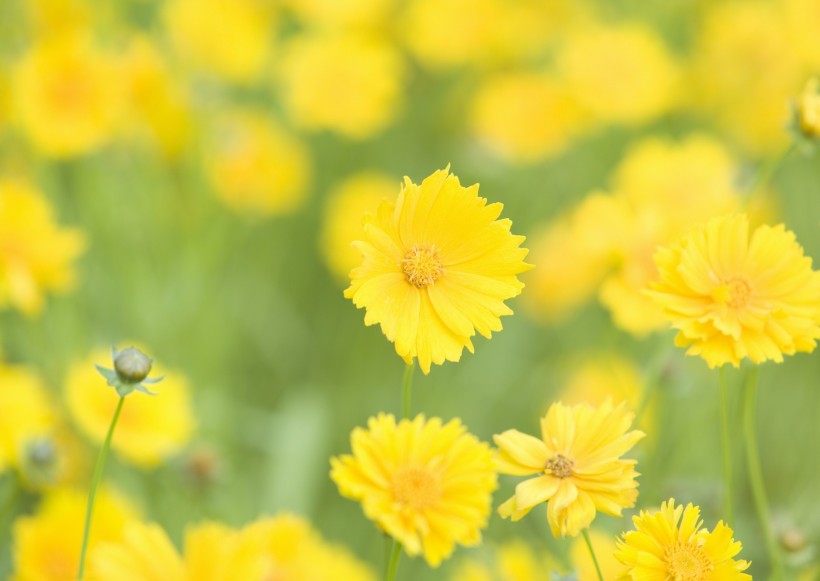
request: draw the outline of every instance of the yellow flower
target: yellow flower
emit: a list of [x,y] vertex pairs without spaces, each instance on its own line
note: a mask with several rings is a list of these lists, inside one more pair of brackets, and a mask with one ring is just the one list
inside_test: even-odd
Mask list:
[[581,112],[560,84],[543,73],[508,73],[488,78],[475,95],[470,114],[471,131],[477,139],[506,159],[517,162],[530,162],[560,153],[569,146],[570,142],[584,128]]
[[743,546],[732,538],[732,529],[720,521],[712,532],[702,528],[699,508],[690,503],[685,508],[681,505],[675,506],[674,498],[662,504],[660,511],[650,513],[643,511],[632,519],[636,530],[626,532],[618,543],[616,558],[629,568],[626,579],[639,579],[647,581],[665,581],[669,579],[684,579],[694,581],[751,581],[752,577],[742,572],[750,566],[747,561],[733,560]]
[[62,36],[34,46],[25,54],[17,65],[12,86],[17,118],[23,130],[36,148],[44,155],[63,158],[86,154],[105,144],[113,135],[119,123],[123,102],[120,79],[112,59],[95,47],[81,34]]
[[649,293],[663,308],[673,327],[678,330],[676,345],[688,348],[687,354],[702,356],[711,368],[731,362],[736,367],[745,356],[755,363],[771,360],[781,362],[784,355],[812,351],[820,334],[820,272],[812,270],[811,258],[805,256],[794,235],[782,225],[757,227],[749,240],[749,224],[745,214],[714,219],[695,229],[674,246],[661,248],[654,257],[660,273],[660,281],[653,283]]
[[290,42],[283,55],[280,72],[284,103],[291,119],[300,126],[310,130],[329,129],[351,139],[361,140],[370,138],[385,129],[395,117],[404,93],[405,65],[399,52],[392,45],[372,37],[349,33],[345,34],[303,35]]
[[476,330],[488,339],[492,332],[502,330],[500,316],[513,313],[503,301],[518,295],[524,286],[515,276],[531,267],[523,262],[528,250],[519,247],[525,237],[510,234],[510,220],[497,220],[503,206],[499,203],[486,205],[486,199],[478,197],[478,184],[464,188],[448,169],[436,171],[418,186],[407,178],[395,204],[383,201],[376,214],[365,216],[365,239],[354,243],[364,257],[363,264],[351,272],[351,285],[344,293],[358,308],[366,308],[365,325],[379,324],[387,338],[395,343],[396,352],[409,364],[416,357],[423,372],[429,373],[431,363],[442,364],[444,360],[458,361],[464,348],[474,351],[471,339]]
[[803,91],[798,98],[797,103],[798,122],[800,130],[808,137],[820,138],[820,78],[814,77],[807,82]]
[[382,200],[394,198],[398,180],[384,174],[373,172],[362,172],[347,179],[332,189],[325,204],[323,228],[320,240],[320,247],[326,263],[334,275],[341,280],[347,280],[349,272],[361,262],[361,253],[351,245],[356,240],[363,238],[364,232],[361,217],[373,208],[377,207]]
[[308,151],[303,144],[268,117],[252,110],[229,110],[216,119],[205,152],[205,172],[219,199],[235,211],[266,216],[284,214],[296,210],[306,197],[310,178],[310,163]]
[[[13,525],[12,555],[15,568],[10,581],[61,581],[74,579],[77,574],[87,501],[87,492],[64,489],[60,489],[47,494],[35,515],[18,518]],[[89,546],[91,550],[99,544],[108,541],[119,541],[126,523],[137,517],[134,509],[121,497],[104,487],[98,491],[94,521],[90,534]]]
[[676,103],[679,73],[676,65],[660,38],[649,28],[634,23],[615,26],[596,25],[574,32],[556,57],[560,76],[565,79],[569,90],[594,119],[605,123],[642,124],[662,115]]
[[216,0],[208,2],[197,0],[172,0],[164,5],[164,18],[172,44],[184,64],[228,80],[239,83],[250,83],[258,79],[268,61],[270,50],[270,40],[275,34],[275,14],[272,8],[273,3],[259,0]]
[[402,420],[397,424],[393,415],[381,414],[369,420],[367,430],[356,428],[351,435],[352,454],[333,458],[331,476],[343,496],[361,501],[366,516],[399,542],[410,555],[422,554],[431,567],[436,567],[451,554],[457,544],[471,546],[479,544],[481,539],[480,529],[486,525],[491,503],[491,496],[497,485],[491,449],[468,432],[457,418],[444,425],[438,417],[427,420],[421,414],[413,420]]
[[8,366],[0,363],[0,429],[0,473],[9,467],[20,467],[21,458],[24,454],[27,444],[51,433],[55,426],[57,420],[54,407],[40,377],[31,370],[20,366]]
[[[184,377],[174,372],[165,372],[160,365],[154,365],[153,372],[158,376],[165,376],[164,380],[156,386],[157,397],[136,393],[127,398],[122,410],[112,442],[111,447],[125,459],[142,468],[153,468],[166,458],[178,452],[188,441],[194,428],[188,383]],[[68,408],[79,428],[97,443],[102,443],[106,434],[119,398],[116,392],[97,371],[93,365],[110,366],[110,352],[100,350],[85,360],[74,364],[69,371],[65,386],[65,395]]]
[[541,440],[512,429],[493,437],[499,450],[497,461],[500,473],[515,475],[540,475],[517,484],[515,495],[499,507],[499,515],[517,522],[536,505],[548,501],[547,517],[554,536],[575,536],[590,525],[598,510],[613,516],[621,516],[621,509],[633,506],[637,497],[636,460],[620,459],[645,434],[636,430],[627,432],[634,416],[624,409],[624,403],[614,407],[609,400],[597,407],[585,404],[572,407],[554,403],[541,421]]
[[312,581],[322,581],[333,578],[348,581],[375,581],[375,577],[370,569],[341,547],[327,544],[304,520],[293,516],[284,515],[272,518],[264,518],[238,531],[221,524],[208,522],[189,527],[185,534],[183,555],[179,553],[159,525],[136,522],[127,524],[121,541],[99,544],[90,557],[98,581],[118,580],[131,581],[153,581],[159,578],[177,581],[269,581],[274,579]]
[[450,578],[454,581],[545,581],[553,578],[554,572],[560,572],[564,569],[553,556],[542,550],[536,551],[528,544],[520,540],[516,539],[494,548],[492,552],[493,566],[487,565],[474,559],[470,559],[463,561]]
[[73,262],[85,247],[84,236],[77,230],[60,228],[55,224],[51,208],[43,197],[27,181],[0,177],[0,307],[12,306],[29,315],[38,314],[43,307],[45,291],[64,292],[71,288],[74,281]]
[[[622,578],[625,572],[625,567],[615,558],[616,544],[615,539],[607,533],[597,530],[589,530],[589,537],[604,579],[608,581]],[[584,540],[577,537],[572,543],[569,554],[570,561],[579,581],[597,581],[598,577],[596,569]]]
[[147,140],[149,144],[158,148],[163,155],[174,157],[180,155],[191,137],[192,122],[189,110],[190,106],[185,89],[179,81],[172,75],[158,50],[146,36],[135,36],[131,41],[122,63],[132,126],[129,130],[137,136]]
[[345,27],[373,27],[385,24],[386,19],[390,16],[396,0],[347,0],[343,3],[336,0],[284,0],[283,4],[293,11],[295,15],[307,25],[313,28],[339,29]]

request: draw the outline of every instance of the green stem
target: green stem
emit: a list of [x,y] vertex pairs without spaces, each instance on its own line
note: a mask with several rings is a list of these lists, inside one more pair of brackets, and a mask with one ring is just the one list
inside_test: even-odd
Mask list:
[[125,399],[121,396],[118,403],[110,424],[105,440],[98,456],[92,479],[88,500],[82,543],[79,566],[77,577],[77,581],[81,581],[84,577],[86,555],[87,551],[94,505],[95,500],[98,487],[102,478],[103,469],[110,446],[115,427],[120,415]]
[[749,198],[750,202],[759,194],[772,179],[782,163],[796,147],[796,142],[792,142],[783,152],[776,156],[769,159],[759,170],[755,181],[750,191]]
[[384,577],[385,581],[395,581],[397,573],[399,560],[401,553],[401,544],[393,539],[393,545],[389,561],[386,562],[385,576]]
[[588,549],[594,565],[596,570],[599,581],[604,581],[604,578],[594,551],[587,529],[583,529],[582,534]]
[[654,356],[650,361],[645,373],[643,383],[643,392],[638,406],[633,424],[635,427],[639,426],[642,418],[648,408],[653,396],[663,381],[668,361],[672,352],[676,348],[672,342],[666,343]]
[[414,364],[412,362],[406,366],[403,379],[402,390],[402,418],[409,419],[411,412],[411,405],[412,385],[414,368]]
[[729,420],[729,389],[726,374],[726,368],[724,364],[719,370],[720,396],[720,419],[721,439],[725,501],[725,513],[727,522],[734,524],[733,513],[733,499],[732,495],[733,487],[731,446]]
[[757,401],[758,367],[754,366],[750,371],[744,386],[744,435],[749,476],[755,508],[764,534],[772,569],[772,578],[778,581],[783,580],[783,564],[769,517],[769,510],[760,462],[755,425]]

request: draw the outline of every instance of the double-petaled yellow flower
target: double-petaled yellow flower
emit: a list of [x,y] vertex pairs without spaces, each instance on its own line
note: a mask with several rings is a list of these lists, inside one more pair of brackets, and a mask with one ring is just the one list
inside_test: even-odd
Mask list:
[[354,243],[364,257],[363,264],[351,271],[351,285],[344,293],[357,307],[366,309],[365,325],[379,324],[389,340],[395,343],[396,352],[409,364],[416,357],[423,372],[428,374],[432,363],[441,364],[446,360],[458,361],[464,348],[473,351],[471,338],[477,331],[488,338],[502,328],[500,317],[513,313],[503,302],[518,295],[524,287],[516,275],[531,268],[524,260],[528,250],[519,247],[525,238],[510,233],[511,220],[498,219],[503,206],[498,203],[487,205],[485,199],[478,197],[478,184],[462,188],[458,179],[446,169],[435,172],[418,186],[407,178],[396,203],[382,202],[375,215],[366,215],[364,223],[365,240]]
[[637,497],[636,461],[620,458],[645,435],[638,430],[628,431],[634,416],[621,404],[616,407],[608,401],[597,407],[586,404],[571,407],[558,403],[553,404],[541,421],[541,439],[511,429],[493,438],[499,449],[497,464],[501,473],[522,476],[536,476],[518,484],[514,495],[498,508],[501,516],[519,520],[535,506],[546,501],[548,521],[554,536],[575,536],[590,525],[598,511],[620,517],[622,509],[633,506]]

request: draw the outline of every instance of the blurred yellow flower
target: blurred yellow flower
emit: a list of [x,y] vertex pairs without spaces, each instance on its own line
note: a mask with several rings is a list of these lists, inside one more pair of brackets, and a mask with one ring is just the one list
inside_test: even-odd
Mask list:
[[627,579],[640,579],[648,581],[665,581],[669,579],[683,579],[697,581],[751,581],[752,577],[742,572],[750,566],[747,561],[733,559],[742,549],[741,543],[732,539],[733,530],[720,521],[711,532],[702,527],[699,508],[690,503],[685,508],[681,505],[675,506],[674,498],[662,504],[660,511],[654,512],[641,511],[640,515],[632,518],[636,530],[626,532],[618,543],[616,558],[628,567]]
[[374,172],[362,172],[352,176],[335,186],[328,196],[324,210],[323,226],[320,241],[320,247],[326,263],[334,275],[341,280],[347,280],[351,270],[361,263],[361,254],[351,243],[364,237],[362,218],[367,212],[377,207],[382,200],[389,200],[394,198],[399,180],[385,174]]
[[817,41],[817,24],[820,20],[820,3],[815,0],[783,0],[778,5],[782,8],[785,21],[787,37],[800,56],[807,69],[817,71],[820,66],[820,45]]
[[677,65],[660,38],[649,28],[637,23],[610,26],[592,25],[567,36],[564,46],[560,48],[556,58],[560,77],[566,81],[568,90],[596,122],[632,125],[643,124],[665,113],[678,103],[679,73]]
[[11,366],[0,363],[0,473],[11,467],[20,467],[27,444],[51,433],[55,427],[57,420],[56,411],[42,380],[34,371],[21,366]]
[[[613,580],[622,579],[626,569],[614,556],[617,547],[615,539],[609,534],[599,530],[590,529],[589,536],[600,569],[605,580]],[[572,567],[576,574],[577,581],[598,581],[598,575],[585,541],[581,538],[575,538],[570,548],[569,556]]]
[[814,76],[806,83],[805,87],[797,100],[797,109],[799,128],[807,137],[820,138],[820,78]]
[[360,501],[366,516],[399,542],[410,556],[422,554],[430,566],[436,567],[453,552],[455,545],[473,546],[481,543],[480,529],[486,526],[491,504],[491,496],[497,485],[491,448],[470,434],[457,418],[445,424],[438,418],[425,419],[422,415],[397,423],[392,415],[379,414],[368,421],[368,431],[357,427],[351,434],[352,455],[331,458],[331,477],[342,495]]
[[528,544],[521,540],[515,539],[495,548],[492,553],[492,566],[475,559],[465,559],[450,578],[454,581],[548,581],[554,578],[554,573],[562,571],[563,567],[553,556],[544,551],[536,551]]
[[433,173],[418,186],[407,178],[395,204],[383,200],[376,214],[365,216],[365,239],[354,243],[364,257],[363,265],[351,271],[351,285],[344,293],[358,308],[366,308],[365,325],[379,324],[386,337],[395,343],[396,352],[410,365],[416,357],[423,372],[429,374],[431,363],[442,364],[445,360],[458,361],[464,348],[474,351],[471,339],[476,330],[488,339],[492,332],[502,330],[500,316],[513,313],[503,302],[518,295],[524,287],[516,275],[531,268],[523,261],[528,251],[519,247],[525,237],[511,234],[509,219],[497,220],[503,207],[500,203],[486,205],[486,199],[478,197],[478,184],[462,188],[457,177],[449,173],[449,168]]
[[310,162],[308,150],[302,143],[283,129],[268,116],[252,110],[237,110],[224,111],[214,122],[204,155],[205,173],[220,200],[233,210],[249,214],[274,215],[289,213],[299,208],[306,197],[310,180]]
[[794,235],[783,226],[761,226],[754,231],[750,241],[748,218],[743,214],[714,219],[692,231],[675,245],[659,249],[655,256],[661,279],[652,284],[649,293],[664,309],[666,315],[678,332],[675,344],[688,348],[687,354],[703,356],[710,368],[730,363],[736,366],[746,357],[756,364],[770,359],[781,363],[784,355],[812,351],[820,334],[820,272],[813,270],[811,258],[805,256]]
[[271,39],[275,36],[277,18],[273,2],[262,0],[216,0],[205,2],[198,0],[171,0],[164,5],[164,20],[173,46],[178,54],[183,65],[238,83],[250,83],[259,79],[269,59]]
[[105,144],[113,135],[121,119],[123,100],[119,73],[112,58],[95,47],[88,37],[79,33],[60,36],[33,46],[16,65],[12,86],[16,117],[23,131],[41,154],[53,157],[64,158],[87,154]]
[[84,250],[86,240],[79,230],[59,227],[54,220],[52,209],[42,195],[23,179],[0,177],[0,308],[11,306],[29,315],[35,315],[43,309],[45,291],[62,292],[70,290],[74,282],[73,262]]
[[[128,398],[123,407],[111,446],[121,457],[138,466],[146,469],[155,467],[166,458],[180,451],[187,443],[194,429],[194,420],[191,409],[189,387],[186,379],[178,373],[165,371],[160,365],[155,364],[152,372],[165,378],[155,388],[158,393],[156,397],[137,393]],[[77,426],[98,444],[103,442],[119,399],[117,393],[95,369],[94,364],[105,366],[110,365],[110,352],[99,350],[84,360],[76,363],[70,368],[65,385],[65,395],[67,406]]]
[[183,555],[179,553],[163,530],[158,525],[135,522],[127,524],[121,541],[99,544],[91,556],[92,564],[98,580],[154,581],[161,572],[161,578],[176,581],[267,581],[275,579],[309,581],[324,581],[331,578],[347,581],[376,581],[372,571],[342,547],[328,544],[304,520],[293,516],[284,515],[271,518],[263,518],[239,531],[218,523],[208,522],[188,527],[185,535]]
[[570,145],[571,141],[584,127],[581,111],[559,83],[546,74],[535,72],[509,73],[487,77],[475,95],[470,112],[470,122],[472,134],[488,148],[506,159],[516,162],[530,162],[561,153]]
[[405,65],[399,52],[391,45],[374,37],[349,33],[303,35],[289,42],[282,57],[280,73],[284,103],[290,119],[300,126],[310,130],[328,129],[351,139],[361,140],[370,138],[384,130],[396,116],[404,94]]
[[23,4],[32,26],[32,35],[36,38],[52,38],[67,34],[72,34],[88,29],[92,23],[92,10],[90,5],[83,0],[28,0]]
[[623,403],[615,408],[609,400],[597,407],[586,404],[571,407],[554,403],[541,421],[541,439],[511,429],[493,437],[499,449],[497,460],[500,473],[520,476],[540,475],[518,484],[514,495],[497,509],[501,516],[517,522],[536,505],[546,501],[548,521],[554,536],[576,536],[591,524],[598,510],[613,516],[621,516],[622,509],[633,506],[637,497],[636,460],[620,459],[645,435],[638,430],[628,431],[634,415],[626,411]]
[[[59,489],[47,494],[35,514],[18,518],[13,525],[12,556],[14,567],[10,581],[66,581],[75,579],[78,569],[87,499],[87,493],[68,489]],[[123,498],[104,487],[99,490],[96,500],[96,511],[93,526],[90,533],[89,547],[93,550],[97,545],[107,541],[119,541],[126,523],[138,517],[135,511]]]
[[189,104],[185,88],[172,74],[159,51],[147,36],[134,36],[122,60],[123,76],[127,89],[130,127],[130,131],[138,137],[147,140],[148,144],[158,149],[164,156],[175,157],[181,154],[191,137],[192,123]]
[[374,27],[385,24],[387,19],[391,14],[398,0],[346,0],[342,2],[335,0],[284,0],[283,4],[289,8],[299,19],[311,28],[324,28],[330,30],[336,30],[347,27]]
[[[804,72],[799,53],[796,49],[795,40],[784,25],[784,11],[780,3],[735,1],[707,3],[704,20],[695,43],[693,67],[694,94],[692,104],[717,122],[718,126],[754,155],[778,152],[787,145],[788,104],[790,98],[803,80]],[[816,24],[812,35],[816,45]]]

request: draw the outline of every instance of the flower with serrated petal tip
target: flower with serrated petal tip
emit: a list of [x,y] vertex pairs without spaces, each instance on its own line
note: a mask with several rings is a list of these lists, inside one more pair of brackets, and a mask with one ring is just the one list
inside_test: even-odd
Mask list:
[[662,307],[677,332],[676,345],[688,348],[687,354],[702,356],[710,367],[719,367],[726,363],[736,366],[747,356],[755,364],[768,360],[783,362],[783,356],[813,350],[820,335],[820,272],[812,270],[812,259],[805,256],[793,233],[782,226],[759,226],[749,238],[749,219],[743,214],[714,219],[692,231],[674,246],[659,249],[655,256],[661,280],[651,284],[649,293]]
[[498,220],[503,204],[497,203],[487,205],[485,199],[478,196],[478,184],[462,188],[457,177],[449,173],[449,167],[432,174],[418,186],[407,178],[396,202],[383,201],[375,215],[367,215],[364,220],[364,240],[354,243],[363,255],[363,264],[351,271],[351,284],[344,293],[357,307],[366,309],[365,325],[379,324],[386,337],[395,344],[396,352],[409,364],[417,357],[421,370],[427,375],[432,363],[441,364],[446,360],[458,361],[464,348],[473,351],[472,337],[477,331],[487,338],[502,328],[500,317],[513,313],[503,302],[520,294],[523,286],[516,275],[531,268],[524,260],[528,250],[519,247],[525,238],[510,233],[511,222],[507,219]]
[[625,410],[623,403],[615,407],[609,400],[597,407],[585,404],[570,407],[559,402],[552,405],[541,421],[541,439],[512,430],[493,437],[499,449],[497,460],[499,473],[522,476],[537,475],[518,484],[514,495],[497,509],[501,516],[516,521],[523,517],[536,505],[547,501],[547,517],[554,536],[575,536],[590,525],[598,511],[614,516],[621,516],[622,509],[634,506],[637,495],[635,460],[620,459],[645,434],[639,430],[628,431],[634,416]]
[[643,581],[665,581],[669,580],[694,581],[751,581],[752,577],[742,572],[749,567],[749,562],[733,559],[742,549],[741,543],[733,539],[733,530],[720,521],[711,532],[703,528],[699,508],[690,503],[685,508],[681,505],[675,506],[674,498],[662,504],[660,511],[653,512],[641,511],[640,515],[632,518],[636,530],[625,533],[619,542],[615,557],[630,568],[625,579],[639,579]]
[[469,433],[457,418],[445,424],[438,418],[425,419],[422,414],[412,420],[404,419],[397,423],[392,415],[381,414],[369,420],[367,430],[356,428],[351,435],[352,454],[333,458],[331,476],[343,496],[360,501],[366,516],[401,544],[409,555],[422,554],[430,566],[436,567],[453,552],[455,545],[474,546],[481,542],[480,530],[486,525],[491,506],[491,496],[498,483],[490,447]]

